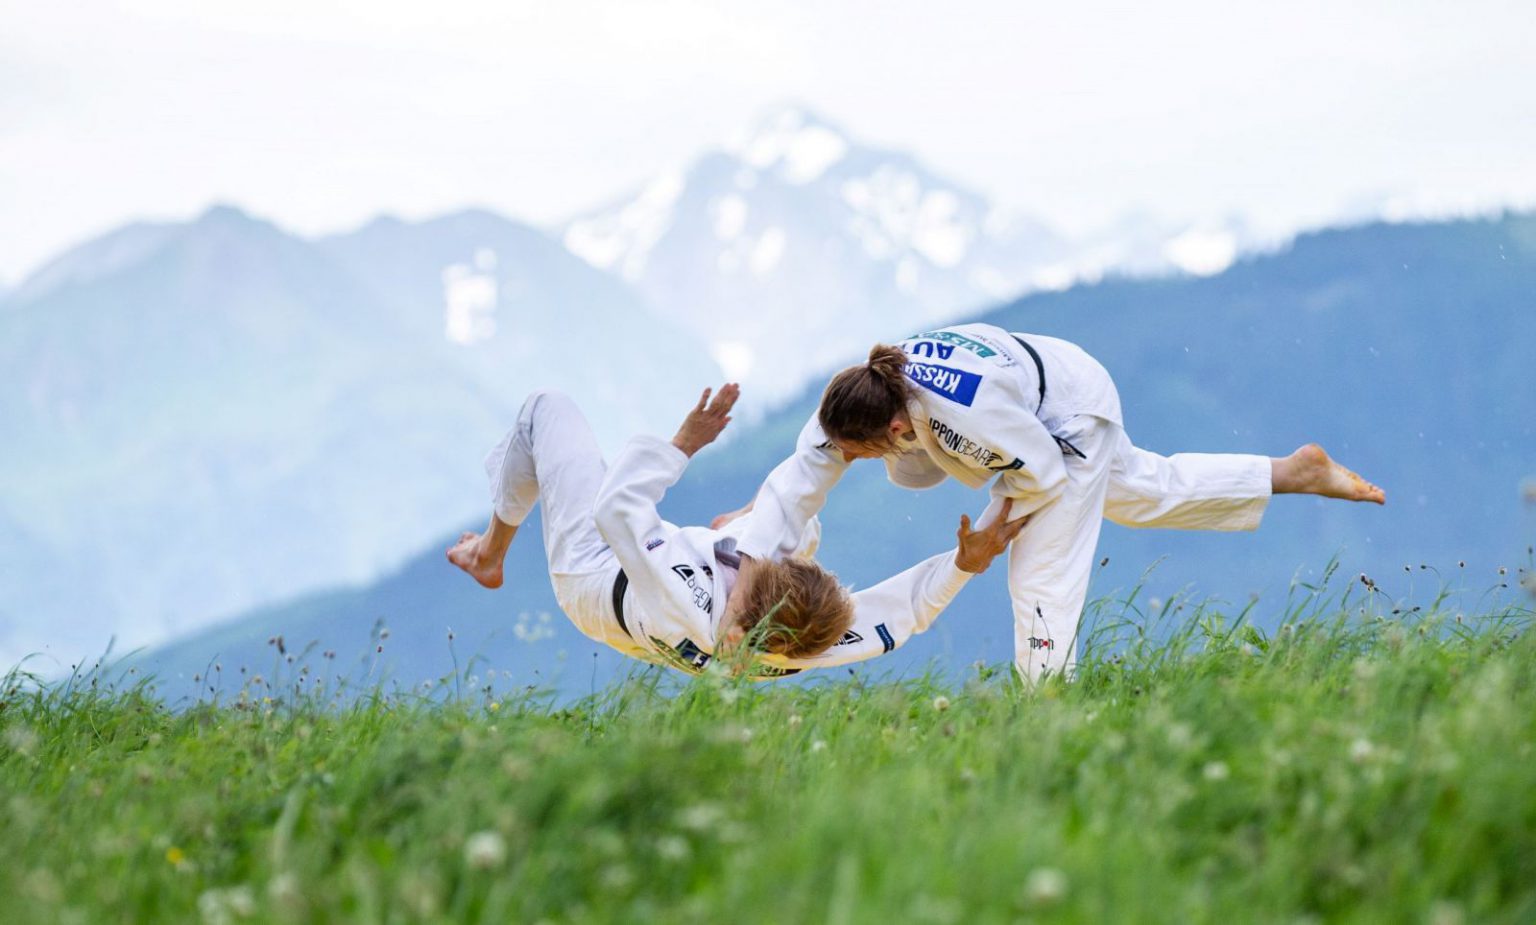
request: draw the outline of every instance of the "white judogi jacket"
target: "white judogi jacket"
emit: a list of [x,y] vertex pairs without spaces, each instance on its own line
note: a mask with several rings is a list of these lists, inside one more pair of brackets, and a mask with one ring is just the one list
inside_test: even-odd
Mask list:
[[[898,345],[908,355],[907,375],[918,387],[907,409],[915,431],[904,449],[883,458],[892,483],[916,490],[935,486],[948,475],[975,489],[994,479],[992,495],[1014,499],[1013,518],[1032,513],[1057,497],[1067,476],[1061,455],[1076,451],[1052,435],[1071,416],[1089,414],[1122,425],[1120,400],[1107,371],[1082,349],[1066,341],[1038,335],[1021,335],[1042,359],[1039,367],[1015,335],[992,325],[966,323],[915,335]],[[828,492],[847,468],[848,462],[828,440],[814,414],[800,435],[795,453],[771,473],[754,501],[753,522],[742,534],[740,548],[755,556],[785,535],[794,535],[822,508]],[[1043,388],[1040,369],[1048,370],[1049,388]]]
[[[698,674],[712,658],[734,572],[720,566],[715,552],[733,553],[740,533],[752,529],[760,544],[752,554],[769,560],[813,551],[820,527],[807,516],[794,530],[771,537],[771,529],[758,529],[751,514],[722,531],[699,527],[678,527],[661,519],[656,507],[667,489],[681,477],[689,458],[669,442],[652,436],[630,440],[608,471],[595,503],[596,526],[630,581],[623,603],[625,628],[634,646],[626,654]],[[933,557],[877,585],[852,595],[855,617],[853,627],[836,646],[813,658],[789,658],[767,654],[759,656],[758,677],[778,677],[808,668],[836,666],[867,659],[893,650],[927,628],[972,576],[956,567],[954,550]]]

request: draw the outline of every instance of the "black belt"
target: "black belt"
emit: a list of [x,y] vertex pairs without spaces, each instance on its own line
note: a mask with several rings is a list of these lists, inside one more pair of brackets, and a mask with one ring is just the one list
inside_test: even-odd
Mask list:
[[1046,378],[1042,359],[1035,349],[1017,334],[1011,334],[1015,341],[1019,343],[1029,355],[1033,361],[1038,375],[1040,404],[1037,410],[1037,414],[1043,407],[1046,391]]
[[613,607],[617,621],[623,631],[633,639],[633,635],[628,629],[624,615],[623,600],[629,584],[629,580],[625,572],[620,569],[614,583],[612,594]]

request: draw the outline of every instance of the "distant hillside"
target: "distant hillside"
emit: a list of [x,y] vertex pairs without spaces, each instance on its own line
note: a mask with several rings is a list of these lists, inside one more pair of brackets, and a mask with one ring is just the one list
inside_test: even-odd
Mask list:
[[[474,482],[480,456],[506,426],[520,392],[552,382],[583,396],[605,436],[623,434],[652,421],[654,403],[683,401],[718,373],[701,345],[650,313],[637,297],[533,229],[479,212],[419,224],[380,222],[347,236],[311,243],[232,208],[218,207],[189,223],[132,225],[74,249],[34,274],[0,303],[0,553],[0,664],[37,650],[67,662],[101,648],[115,629],[132,645],[206,625],[209,619],[337,583],[370,581],[484,505],[485,490]],[[602,330],[606,337],[575,345],[573,331]]]
[[[1245,261],[1214,278],[1111,282],[1022,299],[981,316],[993,324],[1073,339],[1104,361],[1120,385],[1129,432],[1141,445],[1157,450],[1285,452],[1314,439],[1388,489],[1387,508],[1281,497],[1255,535],[1205,535],[1106,528],[1100,553],[1111,561],[1095,578],[1096,595],[1131,586],[1155,563],[1143,600],[1188,590],[1246,604],[1251,593],[1263,595],[1256,619],[1276,621],[1292,576],[1311,580],[1337,554],[1343,583],[1362,570],[1373,575],[1385,593],[1428,601],[1441,580],[1418,565],[1433,565],[1446,583],[1476,597],[1500,582],[1496,568],[1528,565],[1534,518],[1519,498],[1519,481],[1536,469],[1536,331],[1529,312],[1536,287],[1536,215],[1508,215],[1497,219],[1414,225],[1372,225],[1305,236],[1283,253]],[[150,661],[170,680],[199,670],[214,653],[229,663],[263,664],[266,638],[281,631],[293,646],[314,638],[341,652],[361,652],[376,619],[393,627],[389,665],[405,683],[447,670],[447,626],[455,628],[459,652],[480,651],[521,683],[538,683],[558,673],[569,690],[604,681],[617,661],[586,642],[555,612],[537,541],[515,546],[508,589],[483,592],[443,561],[437,544],[380,584],[265,610],[160,651]],[[857,465],[825,510],[824,562],[861,587],[950,544],[959,512],[980,510],[985,496],[950,484],[929,492],[906,492],[886,483],[878,464]],[[676,522],[700,522],[747,499],[763,476],[789,449],[819,390],[810,389],[787,409],[696,461],[663,509]],[[973,582],[936,629],[870,670],[879,672],[939,657],[951,665],[1010,658],[1012,633],[1001,567]]]

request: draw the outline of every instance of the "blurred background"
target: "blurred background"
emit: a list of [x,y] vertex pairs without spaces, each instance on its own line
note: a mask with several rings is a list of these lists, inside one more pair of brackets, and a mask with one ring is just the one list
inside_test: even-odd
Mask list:
[[[178,697],[273,661],[276,634],[293,653],[334,651],[341,666],[412,685],[476,654],[507,682],[585,691],[621,670],[557,612],[532,531],[514,550],[507,589],[484,592],[442,560],[448,538],[487,517],[482,459],[534,387],[575,394],[612,452],[633,432],[669,434],[701,387],[736,378],[747,396],[727,442],[700,457],[663,510],[685,524],[740,505],[791,446],[827,375],[885,341],[946,321],[981,320],[1079,341],[1116,375],[1131,436],[1149,449],[1281,453],[1314,439],[1389,491],[1387,509],[1282,497],[1256,535],[1203,536],[1106,528],[1093,594],[1114,597],[1141,583],[1144,606],[1212,596],[1272,627],[1297,582],[1314,583],[1337,560],[1336,591],[1366,572],[1405,610],[1447,589],[1473,614],[1518,597],[1536,521],[1536,20],[1515,1],[1226,4],[572,2],[564,4],[134,0],[39,4],[0,0],[0,662],[54,675],[115,645]],[[865,463],[837,490],[825,515],[824,562],[861,587],[948,546],[956,519],[986,499],[957,487],[905,493]],[[1001,568],[974,582],[935,630],[870,671],[1010,659],[1012,626]]]

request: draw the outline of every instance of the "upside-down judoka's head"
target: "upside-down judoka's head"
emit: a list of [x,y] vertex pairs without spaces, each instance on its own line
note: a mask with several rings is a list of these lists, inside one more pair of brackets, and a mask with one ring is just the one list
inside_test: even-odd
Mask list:
[[886,455],[897,447],[897,441],[913,430],[907,410],[913,387],[904,373],[907,356],[900,348],[878,343],[871,351],[865,364],[850,367],[835,375],[824,392],[818,411],[818,422],[828,437],[848,459],[874,458]]
[[800,559],[773,561],[744,558],[742,571],[727,603],[716,645],[730,651],[749,641],[756,650],[793,658],[818,655],[840,641],[854,621],[852,599],[833,575],[815,563]]

